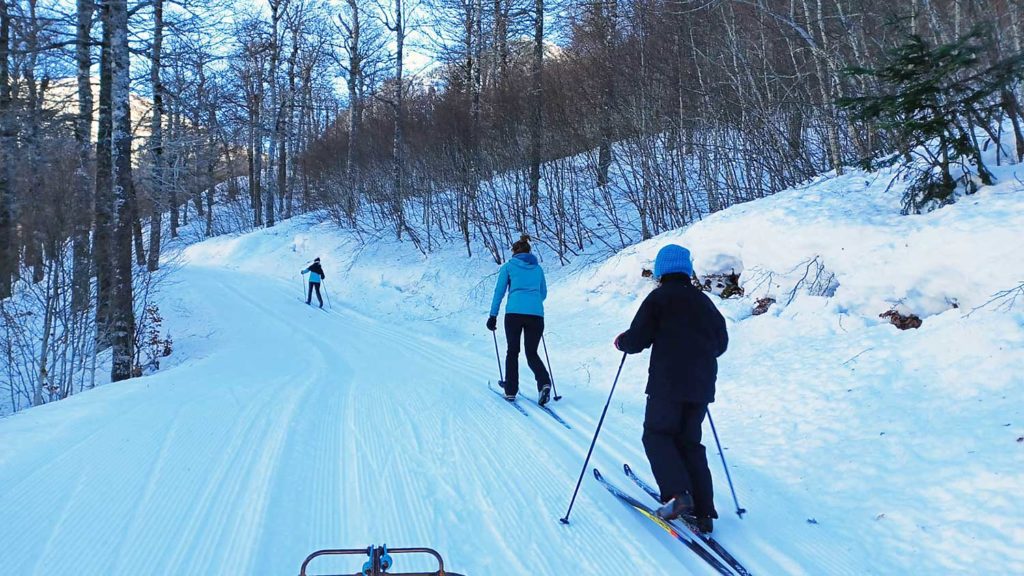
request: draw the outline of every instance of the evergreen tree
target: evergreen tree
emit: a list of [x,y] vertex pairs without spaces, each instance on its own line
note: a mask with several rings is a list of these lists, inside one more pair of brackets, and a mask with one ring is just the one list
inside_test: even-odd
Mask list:
[[[904,169],[915,173],[904,197],[904,212],[909,213],[954,202],[956,189],[961,185],[966,193],[973,193],[977,188],[976,180],[985,185],[993,184],[993,177],[984,164],[974,128],[990,124],[1001,107],[1000,92],[1015,85],[1024,76],[1024,54],[1017,54],[987,65],[982,55],[991,52],[991,37],[983,27],[976,27],[968,34],[949,43],[933,46],[917,34],[890,52],[886,64],[876,69],[858,67],[847,70],[850,75],[874,77],[881,86],[877,94],[841,99],[838,104],[854,113],[855,117],[890,133],[900,153],[891,157],[887,163],[892,164],[905,157]],[[923,160],[923,165],[913,159],[915,155]]]

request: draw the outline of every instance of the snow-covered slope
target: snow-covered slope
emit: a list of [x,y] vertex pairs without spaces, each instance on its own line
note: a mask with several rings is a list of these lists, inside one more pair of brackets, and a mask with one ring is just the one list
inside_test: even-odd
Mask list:
[[[731,349],[721,362],[718,401],[711,407],[746,517],[738,519],[709,433],[720,519],[715,535],[757,574],[1024,573],[1024,440],[1024,301],[989,300],[1024,281],[1024,188],[1004,169],[1004,183],[929,215],[899,217],[898,189],[885,194],[887,176],[858,173],[819,182],[716,214],[690,228],[637,245],[605,261],[562,268],[549,264],[548,345],[561,401],[553,406],[574,428],[567,430],[529,404],[524,418],[486,388],[497,377],[493,341],[483,326],[496,266],[482,259],[467,259],[458,245],[425,257],[409,246],[380,239],[367,247],[332,228],[299,218],[252,234],[219,238],[187,248],[161,306],[176,343],[174,366],[150,377],[107,386],[0,420],[0,574],[295,574],[304,555],[318,548],[429,545],[442,551],[450,568],[469,574],[671,574],[708,572],[699,560],[611,497],[587,476],[569,527],[559,525],[619,360],[611,344],[653,285],[640,274],[665,242],[682,242],[694,251],[698,272],[741,270],[747,296],[719,302],[730,323]],[[592,463],[625,486],[618,471],[624,460],[650,478],[640,441],[646,354],[628,359]],[[323,258],[331,309],[321,313],[302,304],[300,268],[315,255]],[[893,307],[924,318],[919,330],[899,331],[877,315]],[[765,316],[751,316],[754,300],[770,294],[778,301]],[[800,281],[820,266],[822,282]]]

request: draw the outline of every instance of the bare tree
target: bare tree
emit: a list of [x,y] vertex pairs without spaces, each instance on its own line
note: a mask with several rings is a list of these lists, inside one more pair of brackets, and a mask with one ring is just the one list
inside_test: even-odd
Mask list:
[[544,25],[545,10],[544,0],[534,0],[533,22],[534,20],[533,57],[531,63],[529,141],[529,172],[530,206],[536,209],[538,205],[540,195],[544,99],[543,82],[545,44]]
[[153,99],[151,123],[150,146],[152,158],[151,177],[151,188],[152,204],[150,224],[148,269],[151,273],[159,268],[163,212],[165,208],[164,199],[164,155],[163,142],[164,86],[162,80],[161,62],[163,46],[164,23],[163,16],[164,0],[153,0],[153,42],[151,52],[151,84]]
[[92,66],[92,30],[94,7],[92,0],[77,0],[75,53],[78,114],[75,123],[74,133],[79,152],[79,163],[75,171],[77,183],[73,216],[75,224],[73,247],[74,252],[73,289],[73,307],[77,312],[89,309],[91,276],[90,249],[90,232],[92,224],[91,180],[93,99],[91,70]]
[[116,381],[133,376],[135,315],[134,317],[132,246],[135,218],[131,155],[132,151],[132,131],[130,109],[130,81],[127,0],[107,0],[109,7],[108,19],[103,23],[110,28],[111,79],[110,100],[112,123],[111,141],[113,198],[115,203],[114,216],[113,276],[111,322],[113,353],[111,380]]
[[10,44],[11,18],[7,2],[0,2],[0,298],[6,298],[12,294],[12,281],[16,270],[17,252],[14,243],[15,201],[10,174],[10,165],[14,151],[14,129],[12,124],[10,68]]

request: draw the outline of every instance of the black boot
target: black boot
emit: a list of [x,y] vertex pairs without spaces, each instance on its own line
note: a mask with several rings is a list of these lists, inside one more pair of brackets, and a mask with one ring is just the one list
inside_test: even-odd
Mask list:
[[551,390],[551,385],[544,385],[540,390],[538,403],[540,406],[544,406],[549,402]]
[[[711,507],[697,508],[692,516],[687,516],[683,518],[692,528],[702,533],[708,534],[713,531],[713,519],[718,519],[718,514],[711,505]],[[710,509],[710,513],[706,511]]]
[[687,519],[688,523],[695,529],[700,532],[706,534],[712,533],[713,529],[713,518],[706,516],[702,517],[696,517]]
[[503,392],[504,399],[510,402],[515,401],[517,395],[508,393],[505,387],[505,381],[498,380],[498,382]]
[[663,519],[668,520],[672,520],[684,516],[692,516],[694,509],[694,501],[690,492],[686,492],[676,496],[667,503],[656,510],[657,515]]

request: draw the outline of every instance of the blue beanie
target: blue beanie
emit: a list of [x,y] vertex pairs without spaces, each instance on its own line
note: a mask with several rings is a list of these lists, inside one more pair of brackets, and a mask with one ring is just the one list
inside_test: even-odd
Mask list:
[[664,275],[676,273],[682,273],[692,277],[693,269],[691,255],[689,250],[681,246],[673,244],[669,244],[660,249],[656,257],[654,271],[654,275],[655,279],[659,279]]

